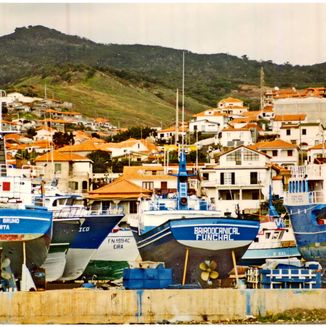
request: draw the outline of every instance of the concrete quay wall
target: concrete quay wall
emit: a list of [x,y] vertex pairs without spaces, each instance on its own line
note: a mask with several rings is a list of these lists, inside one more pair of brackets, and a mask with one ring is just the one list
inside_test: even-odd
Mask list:
[[310,290],[288,289],[275,290],[263,289],[254,290],[250,289],[239,290],[235,289],[204,289],[182,290],[105,290],[74,289],[72,290],[56,290],[37,292],[0,293],[0,324],[92,324],[161,323],[166,322],[175,323],[182,322],[186,323],[217,322],[239,320],[244,320],[251,316],[257,317],[280,313],[290,309],[326,309],[326,289]]

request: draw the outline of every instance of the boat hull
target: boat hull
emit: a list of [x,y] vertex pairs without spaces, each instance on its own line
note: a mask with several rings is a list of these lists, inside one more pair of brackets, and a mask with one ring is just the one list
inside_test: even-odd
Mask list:
[[284,247],[264,249],[251,249],[249,248],[242,257],[239,262],[240,265],[261,265],[265,263],[266,259],[275,259],[296,258],[301,256],[301,255],[296,246],[292,246],[294,247]]
[[83,273],[86,278],[92,278],[100,280],[113,280],[122,278],[124,268],[128,268],[130,262],[135,262],[140,256],[135,239],[131,230],[126,228],[127,229],[120,229],[115,232],[111,232],[105,239],[100,246],[95,252]]
[[0,241],[1,255],[2,259],[6,258],[10,258],[10,267],[16,278],[20,278],[22,271],[22,265],[24,261],[23,248],[25,243],[26,263],[29,270],[30,270],[40,267],[44,262],[47,256],[50,243],[52,236],[52,213],[46,210],[40,209],[22,209],[0,208]]
[[173,272],[173,282],[177,284],[182,283],[185,269],[185,261],[187,256],[187,261],[185,281],[186,284],[199,284],[203,287],[214,287],[218,283],[217,279],[210,280],[210,283],[202,279],[202,271],[199,266],[201,263],[214,261],[218,264],[215,270],[219,273],[219,279],[227,278],[234,265],[233,266],[232,251],[234,254],[236,262],[240,259],[256,236],[259,229],[259,222],[246,220],[219,218],[187,218],[185,219],[170,220],[163,224],[141,235],[134,231],[139,251],[143,260],[147,261],[164,262],[166,268],[172,268]]
[[63,274],[66,263],[66,254],[72,241],[73,241],[79,231],[80,224],[80,220],[77,218],[65,218],[61,219],[55,218],[53,221],[53,234],[50,246],[48,255],[42,267],[45,269],[46,279],[47,282],[52,282],[58,280]]
[[81,276],[95,251],[96,251],[106,237],[121,220],[125,216],[122,214],[115,215],[108,215],[98,216],[94,215],[83,217],[84,221],[80,227],[79,231],[71,244],[66,257],[67,260],[63,275],[59,280],[65,281],[74,280]]
[[326,219],[326,204],[296,205],[295,206],[285,205],[287,211],[290,217],[298,249],[304,259],[308,261],[312,260],[320,263],[325,270],[326,266],[326,224],[318,224],[317,219]]

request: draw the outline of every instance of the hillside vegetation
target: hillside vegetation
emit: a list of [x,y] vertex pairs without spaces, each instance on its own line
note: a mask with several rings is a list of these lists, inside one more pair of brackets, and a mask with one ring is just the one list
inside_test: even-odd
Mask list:
[[[62,80],[62,77],[55,75],[48,77],[36,76],[25,79],[15,85],[15,89],[29,95],[38,95],[43,96],[46,84],[47,93],[48,97],[58,98],[73,103],[73,110],[78,111],[87,116],[94,117],[108,117],[113,124],[121,127],[140,126],[167,126],[174,123],[175,117],[175,93],[171,90],[160,87],[153,87],[149,90],[145,88],[141,88],[136,86],[109,74],[101,72],[93,72],[91,77],[88,69],[79,69],[79,71],[74,69],[67,72],[62,76],[69,76],[69,82]],[[194,113],[207,108],[197,101],[187,97],[185,103],[185,112],[188,119]]]
[[[156,46],[105,44],[99,44],[77,36],[67,35],[55,30],[40,26],[30,26],[16,29],[14,33],[0,37],[0,87],[14,89],[18,86],[29,84],[35,77],[35,92],[40,92],[45,81],[57,96],[62,95],[66,98],[77,99],[80,94],[85,98],[76,103],[76,107],[80,105],[80,110],[91,114],[95,113],[118,119],[117,114],[130,120],[132,116],[142,122],[145,116],[141,112],[157,115],[152,121],[157,123],[161,120],[167,123],[173,115],[173,101],[176,89],[181,87],[182,65],[182,50],[178,50]],[[253,108],[258,108],[260,68],[264,68],[266,86],[293,87],[302,88],[310,86],[326,86],[326,63],[307,66],[294,66],[287,63],[278,66],[271,61],[258,62],[244,56],[240,58],[226,54],[197,54],[186,51],[185,56],[186,67],[185,80],[185,92],[188,97],[188,113],[194,112],[202,107],[215,106],[217,101],[226,96],[238,96]],[[94,99],[100,100],[95,111],[87,109]],[[80,76],[81,70],[85,76]]]

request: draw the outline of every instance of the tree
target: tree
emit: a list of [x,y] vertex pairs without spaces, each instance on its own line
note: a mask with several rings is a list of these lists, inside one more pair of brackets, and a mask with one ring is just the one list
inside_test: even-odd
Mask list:
[[74,138],[72,133],[55,132],[52,138],[52,140],[56,149],[62,147],[66,145],[73,145],[74,143]]
[[36,134],[37,134],[35,129],[33,128],[29,128],[26,133],[27,133],[27,137],[32,139]]
[[93,172],[96,173],[105,173],[109,170],[107,169],[112,166],[111,155],[109,152],[105,151],[97,150],[98,151],[94,151],[87,155],[87,157],[93,161]]

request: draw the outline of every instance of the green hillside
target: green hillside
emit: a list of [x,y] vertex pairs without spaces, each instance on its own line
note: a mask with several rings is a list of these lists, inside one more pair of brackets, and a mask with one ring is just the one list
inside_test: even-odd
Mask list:
[[[109,74],[98,72],[93,73],[91,77],[88,69],[81,71],[75,71],[71,70],[69,73],[69,82],[62,80],[59,76],[46,77],[36,76],[23,80],[15,85],[15,89],[26,94],[44,96],[44,86],[46,85],[48,96],[71,102],[74,104],[73,110],[78,111],[87,116],[96,117],[104,117],[109,118],[112,123],[121,127],[136,126],[159,126],[162,124],[164,128],[174,123],[175,119],[175,103],[176,99],[174,91],[153,85],[153,86],[145,88],[141,88],[134,85]],[[188,118],[194,113],[204,110],[207,107],[190,98],[186,97],[185,106],[185,113]]]
[[[182,50],[154,46],[107,44],[99,44],[77,36],[67,35],[58,31],[41,26],[29,26],[16,29],[14,33],[0,37],[0,88],[15,90],[35,82],[33,92],[42,94],[45,81],[57,96],[76,103],[76,109],[90,115],[102,115],[110,118],[115,122],[119,120],[129,123],[138,123],[169,124],[174,115],[175,89],[181,88],[182,64]],[[265,86],[292,87],[301,88],[326,85],[326,63],[307,66],[292,65],[288,63],[278,65],[269,60],[261,62],[251,60],[246,56],[238,57],[223,53],[206,55],[185,51],[185,92],[188,97],[186,103],[187,114],[200,111],[205,107],[215,107],[217,101],[226,96],[234,96],[243,100],[255,110],[259,107],[260,68],[265,69]]]

